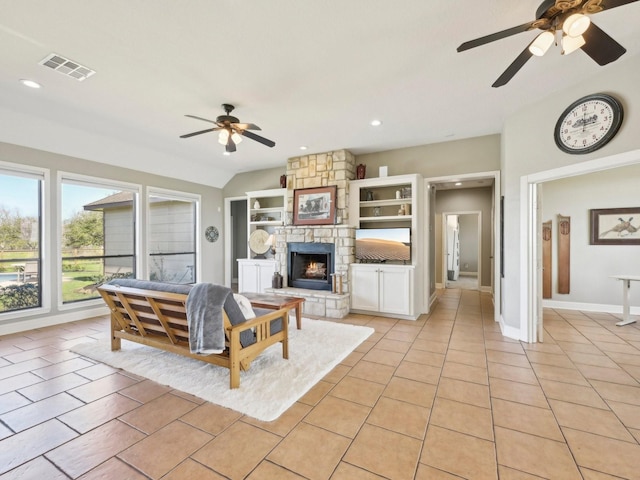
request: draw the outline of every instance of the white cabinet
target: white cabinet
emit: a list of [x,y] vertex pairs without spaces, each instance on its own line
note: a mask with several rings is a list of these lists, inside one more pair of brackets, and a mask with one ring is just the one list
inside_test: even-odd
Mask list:
[[271,288],[273,275],[277,268],[277,264],[275,260],[248,259],[238,259],[238,289],[239,293],[246,292],[265,293],[265,288]]
[[351,310],[368,311],[414,318],[413,284],[414,268],[410,266],[371,264],[352,264],[350,268],[351,272]]

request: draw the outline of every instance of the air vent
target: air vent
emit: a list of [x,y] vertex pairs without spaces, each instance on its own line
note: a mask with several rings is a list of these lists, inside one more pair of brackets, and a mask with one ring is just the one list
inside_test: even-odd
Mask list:
[[39,64],[53,69],[65,75],[72,77],[79,81],[82,81],[96,73],[95,71],[88,68],[68,59],[56,54],[51,54],[39,62]]

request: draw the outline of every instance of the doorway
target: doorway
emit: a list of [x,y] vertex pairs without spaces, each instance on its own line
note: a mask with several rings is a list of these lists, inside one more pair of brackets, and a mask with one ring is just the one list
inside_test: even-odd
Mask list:
[[542,267],[542,250],[540,246],[542,225],[539,213],[543,198],[540,187],[546,182],[576,176],[608,170],[640,163],[640,149],[589,161],[582,162],[521,177],[520,202],[526,217],[521,229],[521,239],[520,258],[524,259],[520,273],[520,282],[523,293],[520,304],[520,340],[528,342],[540,341],[543,330],[541,271]]
[[482,235],[482,212],[442,212],[442,232],[443,236],[442,243],[443,250],[442,255],[443,262],[441,283],[446,288],[454,288],[466,290],[480,290],[481,269]]
[[238,267],[237,258],[247,258],[248,233],[247,232],[247,197],[230,197],[224,199],[225,205],[224,254],[224,269],[225,273],[224,278],[226,286],[237,292]]
[[[500,280],[501,264],[500,255],[494,252],[501,252],[500,225],[498,220],[501,214],[500,193],[500,171],[489,171],[467,174],[426,178],[424,182],[425,194],[425,210],[429,217],[425,222],[426,256],[429,260],[425,275],[424,284],[428,286],[424,291],[424,306],[431,306],[436,297],[436,289],[445,287],[442,283],[443,274],[442,247],[442,222],[440,216],[443,212],[452,213],[456,212],[475,213],[482,211],[482,251],[480,264],[485,267],[480,269],[480,290],[493,295],[494,311],[494,320],[499,323],[501,314],[501,285]],[[483,188],[487,194],[487,209],[479,209],[477,199],[470,199]],[[450,203],[444,198],[448,194]]]

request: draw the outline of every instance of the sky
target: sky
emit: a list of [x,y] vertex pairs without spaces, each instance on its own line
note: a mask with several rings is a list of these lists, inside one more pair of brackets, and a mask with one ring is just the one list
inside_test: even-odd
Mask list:
[[[0,207],[10,209],[13,213],[16,209],[20,215],[25,217],[38,215],[37,192],[38,181],[34,179],[4,175],[0,174]],[[115,189],[106,189],[64,184],[62,201],[63,219],[71,218],[74,214],[82,210],[83,205],[90,203],[115,193]]]
[[404,243],[410,243],[410,228],[385,228],[383,229],[358,229],[356,232],[356,239],[363,239],[367,238],[380,239],[393,240]]

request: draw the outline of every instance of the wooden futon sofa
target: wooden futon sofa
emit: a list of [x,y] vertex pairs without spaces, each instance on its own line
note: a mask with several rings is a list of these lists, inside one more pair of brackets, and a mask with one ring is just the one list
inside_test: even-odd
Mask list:
[[190,285],[179,285],[129,279],[116,279],[97,288],[99,292],[111,311],[111,350],[119,350],[121,346],[121,338],[186,356],[230,369],[230,388],[238,388],[240,384],[240,370],[248,370],[253,359],[268,347],[278,342],[282,342],[283,358],[288,359],[288,328],[289,308],[272,311],[254,310],[258,317],[247,320],[229,288],[222,312],[225,336],[225,347],[223,353],[209,354],[195,354],[190,352],[186,303],[191,287]]

